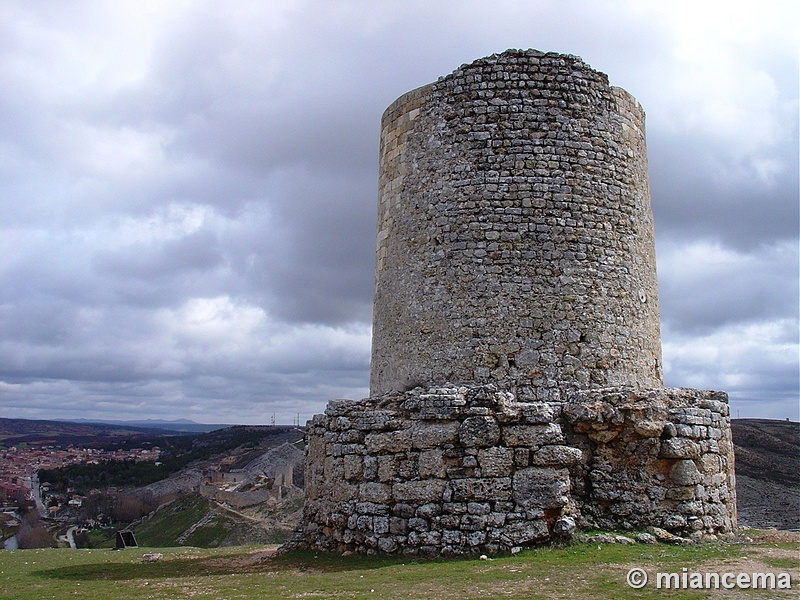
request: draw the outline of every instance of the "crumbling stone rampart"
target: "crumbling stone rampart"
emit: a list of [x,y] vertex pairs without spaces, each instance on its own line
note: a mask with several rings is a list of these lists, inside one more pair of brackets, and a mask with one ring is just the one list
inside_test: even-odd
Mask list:
[[387,109],[382,121],[371,397],[361,401],[335,400],[309,423],[307,433],[303,537],[305,544],[325,550],[439,555],[500,552],[569,535],[578,528],[641,529],[652,526],[685,536],[708,537],[732,531],[736,525],[733,459],[727,397],[723,392],[663,388],[652,216],[648,184],[643,111],[635,100],[577,57],[529,51],[510,51],[467,64],[439,81],[405,94]]
[[565,403],[517,402],[512,393],[487,386],[420,389],[362,401],[334,401],[308,425],[308,466],[304,536],[323,550],[379,551],[431,555],[500,552],[570,534],[577,527],[643,529],[652,525],[679,534],[695,537],[731,531],[735,524],[731,439],[725,394],[682,389],[635,390],[619,388],[573,392]]

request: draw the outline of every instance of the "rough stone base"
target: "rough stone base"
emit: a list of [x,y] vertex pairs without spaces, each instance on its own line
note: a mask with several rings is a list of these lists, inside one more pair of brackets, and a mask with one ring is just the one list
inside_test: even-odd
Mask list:
[[306,491],[302,536],[306,544],[322,550],[440,555],[507,552],[516,547],[543,543],[583,528],[638,529],[656,526],[678,535],[697,538],[731,532],[736,526],[735,479],[727,394],[719,392],[664,388],[649,390],[614,388],[569,392],[564,402],[519,402],[511,393],[488,386],[425,388],[359,401],[330,401],[324,415],[316,415],[307,428]]

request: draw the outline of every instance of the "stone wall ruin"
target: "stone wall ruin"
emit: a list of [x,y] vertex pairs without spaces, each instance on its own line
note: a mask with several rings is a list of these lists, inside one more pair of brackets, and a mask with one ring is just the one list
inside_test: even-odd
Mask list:
[[531,51],[508,51],[473,62],[434,83],[405,94],[388,108],[382,120],[371,397],[362,401],[334,400],[308,424],[303,532],[304,543],[324,550],[445,555],[501,552],[571,534],[577,528],[643,529],[653,525],[681,535],[701,538],[727,533],[737,527],[728,400],[724,393],[662,387],[657,281],[642,109],[634,99],[576,57]]

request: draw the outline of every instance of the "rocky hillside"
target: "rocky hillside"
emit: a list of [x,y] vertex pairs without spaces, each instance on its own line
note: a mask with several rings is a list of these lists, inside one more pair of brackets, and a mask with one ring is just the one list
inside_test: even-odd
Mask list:
[[191,546],[207,548],[229,546],[275,544],[283,542],[295,528],[302,506],[302,490],[294,489],[278,501],[270,502],[240,510],[233,509],[225,504],[191,493],[183,495],[161,507],[133,527],[139,545],[146,547],[164,547]]
[[781,529],[800,529],[800,423],[796,422],[760,419],[733,419],[732,430],[735,449],[735,467],[739,522],[740,526],[760,527],[775,527]]
[[132,526],[141,545],[150,547],[187,546],[211,547],[278,543],[284,540],[297,525],[303,504],[302,477],[302,431],[286,428],[261,439],[257,445],[246,444],[192,463],[180,471],[162,480],[139,489],[134,493],[157,499],[160,507]]

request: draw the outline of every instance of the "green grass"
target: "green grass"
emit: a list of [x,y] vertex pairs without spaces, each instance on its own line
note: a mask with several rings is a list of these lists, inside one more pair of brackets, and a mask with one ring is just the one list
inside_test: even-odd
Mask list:
[[[153,516],[136,528],[135,535],[140,546],[159,547],[171,547],[177,545],[176,540],[190,527],[206,515],[209,510],[208,500],[195,495],[186,495],[156,512]],[[187,545],[191,545],[191,541],[187,540]],[[206,545],[195,542],[198,546]]]
[[[650,571],[680,571],[681,567],[719,569],[728,561],[753,554],[755,546],[727,545],[696,545],[687,547],[578,544],[562,548],[544,548],[486,561],[471,559],[424,561],[403,557],[375,556],[342,556],[311,552],[295,552],[266,561],[257,560],[258,547],[205,549],[175,548],[162,550],[165,559],[155,563],[141,563],[141,557],[148,549],[108,550],[77,550],[55,549],[0,552],[0,600],[35,600],[73,598],[93,599],[159,599],[186,598],[208,599],[323,598],[481,599],[620,598],[708,598],[710,592],[658,590],[651,586],[635,591],[624,583],[628,568],[639,565]],[[798,559],[790,565],[781,561],[780,570],[800,568]],[[767,597],[750,593],[747,598]]]
[[109,549],[114,548],[116,542],[114,530],[92,529],[87,534],[85,538],[86,542],[86,547],[90,549]]

